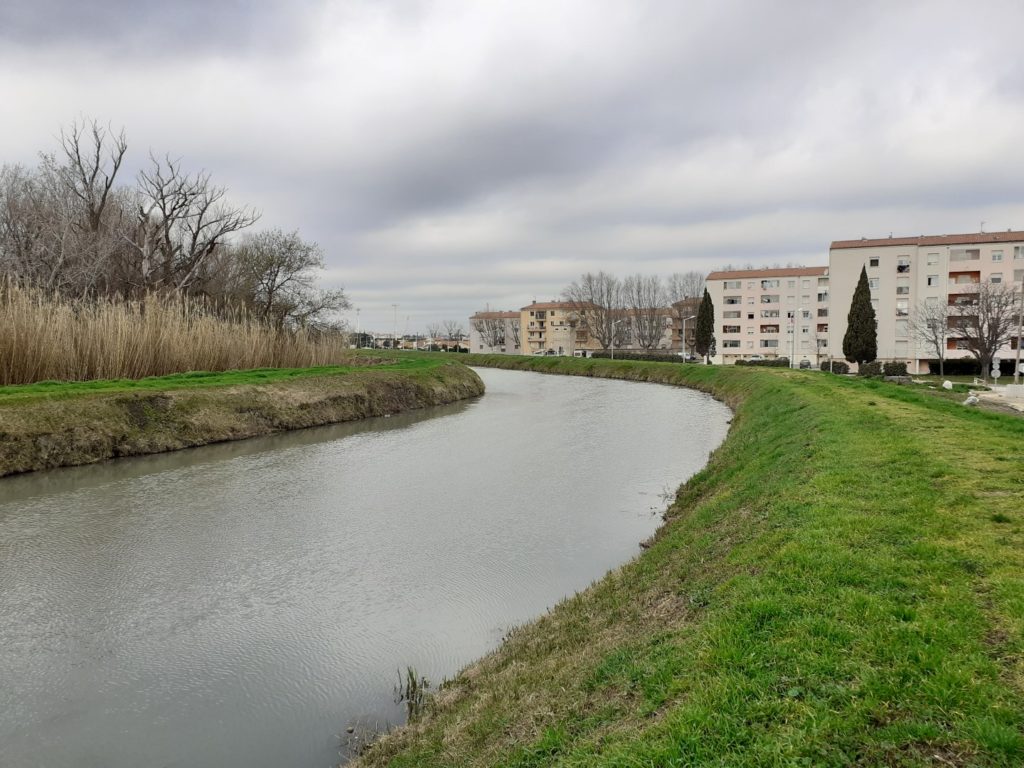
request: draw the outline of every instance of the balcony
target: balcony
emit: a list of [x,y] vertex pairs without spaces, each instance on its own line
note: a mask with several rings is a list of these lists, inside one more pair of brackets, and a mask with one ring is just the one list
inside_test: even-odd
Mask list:
[[780,326],[778,325],[760,325],[760,333],[765,334],[778,334]]

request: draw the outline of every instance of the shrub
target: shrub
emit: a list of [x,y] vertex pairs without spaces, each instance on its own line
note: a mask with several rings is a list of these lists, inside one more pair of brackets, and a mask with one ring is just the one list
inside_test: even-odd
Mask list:
[[874,361],[869,363],[864,363],[859,366],[858,374],[862,376],[869,377],[879,376],[883,375],[883,367],[881,362],[877,361]]
[[830,371],[836,374],[848,374],[850,369],[848,364],[845,361],[834,360],[830,363],[827,361],[821,363],[819,368],[823,371]]
[[772,367],[789,367],[790,363],[789,359],[785,357],[778,358],[761,360],[737,360],[735,365],[738,365]]
[[[944,374],[950,376],[962,375],[981,376],[981,364],[976,358],[959,358],[957,359],[946,359],[943,363]],[[1016,364],[1015,355],[1001,360],[1000,371],[1003,376],[1012,376]],[[928,363],[930,373],[939,374],[939,361],[935,359],[923,361]]]
[[883,373],[886,376],[907,376],[907,366],[905,362],[885,362],[882,367]]

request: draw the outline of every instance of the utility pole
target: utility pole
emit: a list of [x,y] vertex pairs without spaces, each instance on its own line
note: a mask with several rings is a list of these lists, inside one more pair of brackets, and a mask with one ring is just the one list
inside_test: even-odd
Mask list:
[[397,310],[398,306],[397,302],[392,304],[394,316],[393,323],[393,345],[392,349],[397,349],[397,344],[398,340],[397,333]]

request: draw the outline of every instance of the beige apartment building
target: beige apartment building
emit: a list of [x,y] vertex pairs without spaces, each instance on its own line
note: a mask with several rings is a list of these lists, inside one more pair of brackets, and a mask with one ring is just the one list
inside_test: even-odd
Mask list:
[[522,353],[527,355],[548,353],[559,355],[573,355],[578,352],[592,351],[600,349],[600,345],[588,333],[572,303],[556,301],[554,302],[534,302],[520,310],[520,320],[522,339]]
[[[906,361],[911,372],[926,373],[929,368],[924,361],[935,358],[935,353],[912,336],[910,319],[917,306],[940,301],[954,307],[970,304],[981,283],[1020,285],[1024,275],[1024,231],[1009,231],[1000,233],[985,233],[836,241],[831,244],[828,269],[836,312],[830,327],[830,347],[841,359],[848,309],[863,266],[866,270],[878,324],[878,359],[885,361]],[[970,357],[959,338],[954,324],[946,341],[946,358]],[[1009,357],[1014,347],[1001,349],[1001,356]]]
[[715,325],[716,352],[713,361],[720,364],[732,364],[741,359],[788,357],[794,366],[805,360],[815,367],[830,354],[830,326],[832,306],[830,286],[830,270],[826,267],[801,267],[795,268],[722,271],[709,273],[706,283],[715,311]]

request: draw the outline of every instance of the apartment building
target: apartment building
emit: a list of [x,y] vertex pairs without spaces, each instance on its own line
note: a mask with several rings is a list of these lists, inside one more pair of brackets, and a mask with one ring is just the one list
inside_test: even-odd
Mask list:
[[521,313],[517,311],[485,311],[476,313],[469,318],[469,341],[470,351],[474,353],[515,354],[522,354],[521,340]]
[[741,359],[789,357],[794,365],[805,359],[815,366],[830,353],[830,313],[832,308],[829,267],[801,267],[796,268],[720,271],[708,275],[706,284],[715,309],[715,325],[716,353],[713,359],[717,363],[731,364]]
[[520,322],[522,337],[522,354],[541,354],[572,355],[578,352],[600,350],[600,344],[590,336],[580,318],[575,306],[569,302],[556,301],[554,302],[534,302],[520,310]]
[[[837,312],[830,327],[829,343],[836,355],[841,357],[848,309],[862,268],[866,268],[872,300],[878,323],[878,360],[906,361],[911,372],[924,373],[929,369],[925,361],[935,358],[935,353],[911,334],[911,316],[918,305],[940,302],[953,307],[970,307],[981,283],[1015,285],[1019,291],[1024,274],[1024,231],[1008,231],[1000,233],[984,233],[838,241],[831,243],[828,270]],[[970,357],[953,322],[949,331],[946,354],[947,358]],[[1012,349],[1008,346],[1000,352],[1009,357]]]

